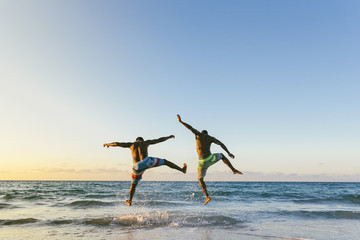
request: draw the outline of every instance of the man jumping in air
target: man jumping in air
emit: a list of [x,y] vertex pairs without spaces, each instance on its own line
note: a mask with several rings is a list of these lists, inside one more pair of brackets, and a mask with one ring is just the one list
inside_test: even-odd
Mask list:
[[135,192],[136,187],[138,183],[142,178],[142,174],[144,173],[146,169],[164,165],[182,172],[186,174],[187,166],[184,162],[183,168],[181,168],[175,164],[167,160],[154,157],[148,157],[148,149],[149,145],[155,144],[166,141],[171,138],[175,138],[176,137],[173,135],[167,137],[162,137],[158,139],[144,141],[142,137],[138,137],[135,142],[115,142],[102,145],[107,148],[110,147],[117,147],[115,146],[126,148],[130,148],[133,158],[132,181],[129,193],[129,199],[124,202],[129,206],[131,206],[133,196]]
[[195,134],[196,143],[197,151],[199,157],[198,166],[198,177],[199,183],[206,197],[204,205],[206,205],[211,199],[209,196],[204,179],[207,169],[212,165],[220,160],[220,159],[232,170],[233,174],[241,174],[243,173],[234,168],[229,160],[221,153],[211,154],[210,149],[211,144],[214,143],[220,145],[228,154],[232,158],[234,158],[234,155],[230,153],[225,145],[214,137],[210,136],[206,130],[200,132],[188,124],[182,121],[180,115],[177,115],[178,121],[181,123],[193,133]]

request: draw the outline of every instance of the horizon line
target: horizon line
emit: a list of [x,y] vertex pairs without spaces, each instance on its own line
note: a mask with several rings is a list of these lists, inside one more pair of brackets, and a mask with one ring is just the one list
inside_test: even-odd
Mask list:
[[[246,181],[229,181],[223,180],[225,181],[217,180],[208,180],[205,182],[231,182],[242,183],[240,182],[247,183],[252,183],[250,182],[259,183],[360,183],[360,181],[280,181],[282,180],[276,181],[258,181],[254,180],[254,181],[250,180]],[[17,182],[15,181],[22,182],[131,182],[131,180],[0,180],[0,182]],[[154,180],[142,180],[142,182],[197,182],[195,183],[199,182],[195,180],[160,180],[162,181]]]

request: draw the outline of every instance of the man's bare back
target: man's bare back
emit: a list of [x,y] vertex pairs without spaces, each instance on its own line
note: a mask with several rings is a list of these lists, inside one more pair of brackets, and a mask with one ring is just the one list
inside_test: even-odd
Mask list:
[[134,142],[130,147],[130,151],[131,149],[133,159],[133,163],[139,162],[140,161],[148,156],[148,150],[149,144],[145,141],[141,142]]
[[211,144],[214,142],[214,138],[209,135],[198,132],[200,133],[196,134],[195,133],[196,143],[196,147],[199,158],[200,159],[204,159],[210,155],[211,154],[210,149]]

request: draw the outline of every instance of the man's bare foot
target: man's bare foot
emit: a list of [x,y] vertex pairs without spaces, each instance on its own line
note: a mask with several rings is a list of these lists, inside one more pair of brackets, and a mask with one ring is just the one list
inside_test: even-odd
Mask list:
[[126,200],[125,203],[129,206],[133,205],[132,204],[132,201],[128,200]]
[[232,172],[234,173],[232,174],[238,174],[242,175],[243,173],[237,170],[236,170]]
[[212,199],[209,197],[207,197],[205,203],[204,201],[204,205],[205,205]]
[[187,165],[185,162],[184,165],[182,169],[182,171],[185,175],[187,171]]

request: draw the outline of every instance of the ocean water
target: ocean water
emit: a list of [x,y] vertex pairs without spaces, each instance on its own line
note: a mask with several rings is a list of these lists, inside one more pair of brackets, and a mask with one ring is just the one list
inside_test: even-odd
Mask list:
[[360,183],[296,183],[262,182],[208,182],[207,186],[212,200],[205,207],[203,203],[205,198],[197,182],[149,182],[143,181],[139,183],[133,201],[133,206],[129,207],[123,202],[127,199],[130,182],[98,182],[0,181],[0,239],[107,239],[184,239],[188,240],[235,239],[277,239],[356,240],[360,239]]

